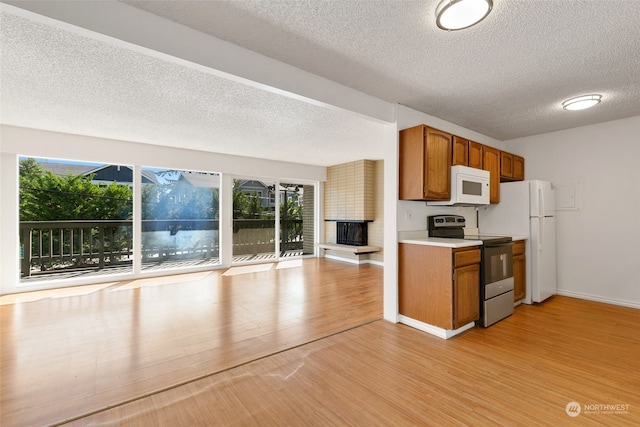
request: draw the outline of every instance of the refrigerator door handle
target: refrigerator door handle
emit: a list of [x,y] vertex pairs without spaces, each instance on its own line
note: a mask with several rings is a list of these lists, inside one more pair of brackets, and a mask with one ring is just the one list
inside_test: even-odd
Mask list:
[[544,226],[544,217],[539,217],[538,219],[539,223],[538,232],[538,251],[542,251],[543,247]]
[[546,216],[545,211],[544,200],[542,187],[538,184],[538,211],[537,216],[542,217]]

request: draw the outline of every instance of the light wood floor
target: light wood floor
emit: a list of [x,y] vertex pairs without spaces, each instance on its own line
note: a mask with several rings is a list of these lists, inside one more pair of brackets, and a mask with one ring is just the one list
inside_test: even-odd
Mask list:
[[[94,286],[77,289],[77,297],[69,289],[2,297],[8,304],[0,305],[1,346],[0,351],[0,423],[1,427],[50,425],[152,393],[276,353],[379,318],[382,314],[382,268],[368,265],[360,266],[321,259],[308,259],[301,262],[289,261],[273,264],[269,271],[224,276],[225,270]],[[229,274],[246,268],[241,267],[230,270]],[[247,268],[259,271],[261,266]]]
[[[301,267],[232,276],[210,273],[167,279],[118,284],[85,295],[3,305],[0,319],[2,323],[1,426],[54,424],[67,420],[70,426],[103,425],[149,426],[274,425],[361,425],[365,426],[432,425],[550,425],[636,425],[640,420],[640,311],[557,296],[541,305],[517,307],[514,315],[486,329],[475,328],[446,341],[405,326],[381,321],[382,268],[357,266],[326,260],[306,260]],[[580,404],[583,413],[572,419],[564,408],[574,400]],[[617,405],[617,413],[607,413],[603,405]]]

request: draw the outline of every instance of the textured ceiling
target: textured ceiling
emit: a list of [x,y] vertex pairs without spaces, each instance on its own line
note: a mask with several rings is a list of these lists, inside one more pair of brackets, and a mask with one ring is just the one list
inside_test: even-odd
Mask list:
[[[497,139],[504,140],[632,116],[640,115],[640,0],[494,0],[493,12],[478,25],[462,31],[446,32],[436,28],[434,14],[439,1],[343,1],[243,0],[239,1],[124,1],[132,5],[391,102],[397,102]],[[604,94],[603,103],[596,108],[579,112],[563,112],[560,104],[565,98],[594,92]]]
[[322,107],[252,87],[187,67],[146,55],[7,13],[0,15],[0,34],[2,53],[0,64],[0,120],[5,124],[77,134],[179,147],[228,154],[324,166],[366,158],[379,159],[383,157],[382,125],[350,113]]
[[[143,10],[392,103],[396,102],[496,139],[503,140],[640,115],[640,0],[554,0],[518,1],[494,0],[493,12],[477,26],[458,32],[446,32],[436,28],[433,17],[438,1],[303,1],[299,0],[175,1],[123,1],[135,12]],[[383,158],[382,124],[339,109],[330,109],[224,78],[201,67],[191,67],[114,42],[24,17],[8,11],[0,16],[1,83],[0,121],[6,124],[209,151],[327,166],[361,158]],[[603,103],[592,109],[578,112],[564,112],[559,103],[568,97],[595,92],[604,94]],[[39,2],[5,1],[26,9]]]

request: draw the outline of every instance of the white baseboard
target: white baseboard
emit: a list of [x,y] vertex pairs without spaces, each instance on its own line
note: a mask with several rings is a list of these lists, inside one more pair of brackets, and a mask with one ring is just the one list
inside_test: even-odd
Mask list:
[[384,267],[384,263],[379,261],[364,259],[366,260],[357,260],[349,258],[344,258],[339,256],[333,255],[324,255],[325,258],[331,259],[339,261],[346,262],[359,265],[368,264],[370,264]]
[[455,330],[444,329],[439,327],[434,326],[399,314],[398,319],[399,322],[405,324],[414,328],[428,333],[436,336],[443,339],[448,339],[465,331],[474,327],[475,323],[472,322],[459,328]]
[[558,289],[556,294],[559,295],[598,302],[633,308],[640,309],[640,303],[636,302],[616,299],[599,296],[578,292],[569,291]]

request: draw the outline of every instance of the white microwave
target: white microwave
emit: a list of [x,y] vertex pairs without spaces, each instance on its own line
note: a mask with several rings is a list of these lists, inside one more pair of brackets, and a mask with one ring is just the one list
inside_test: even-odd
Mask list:
[[457,165],[451,167],[451,199],[448,201],[432,201],[426,203],[430,205],[467,206],[480,205],[486,205],[490,204],[490,172],[485,170],[465,166]]

